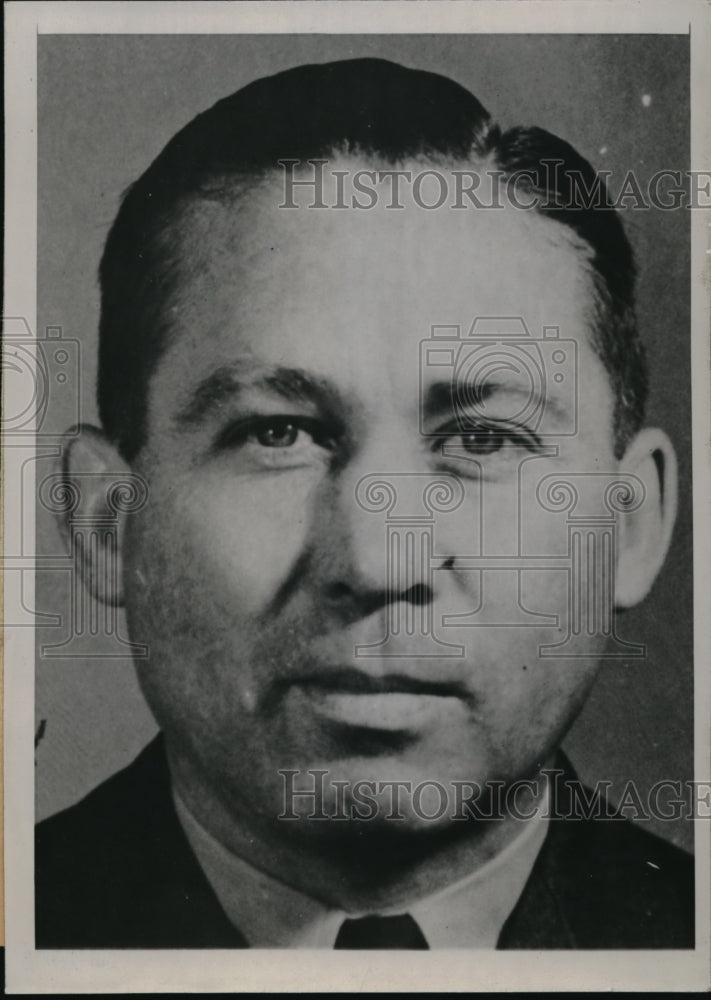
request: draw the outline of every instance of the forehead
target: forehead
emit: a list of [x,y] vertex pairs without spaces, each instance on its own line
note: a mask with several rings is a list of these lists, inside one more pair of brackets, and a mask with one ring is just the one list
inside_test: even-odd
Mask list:
[[[276,174],[234,197],[194,202],[183,211],[177,229],[180,281],[169,306],[171,339],[158,368],[173,368],[171,379],[199,380],[210,368],[238,357],[301,368],[344,381],[391,376],[405,358],[417,359],[420,343],[436,325],[469,328],[477,317],[519,317],[534,337],[541,338],[544,327],[559,326],[561,336],[587,342],[594,309],[589,249],[565,227],[531,212],[512,207],[427,210],[410,203],[402,210],[389,208],[389,187],[383,181],[377,203],[370,209],[311,208],[312,190],[300,189],[296,208],[284,209],[283,177]],[[361,162],[347,160],[330,164],[333,169],[355,172],[369,167]]]

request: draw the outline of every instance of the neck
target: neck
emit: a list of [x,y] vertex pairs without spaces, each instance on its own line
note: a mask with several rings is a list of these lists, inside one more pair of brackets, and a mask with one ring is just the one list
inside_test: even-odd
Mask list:
[[[441,826],[413,829],[400,822],[375,824],[365,821],[265,820],[253,811],[228,806],[207,782],[201,781],[189,763],[169,751],[169,763],[176,792],[199,823],[227,849],[274,878],[329,905],[350,912],[390,908],[436,892],[472,873],[499,854],[523,832],[528,823],[501,810],[494,819],[468,818]],[[531,815],[545,796],[545,780],[541,777],[527,804],[517,795],[519,814]]]

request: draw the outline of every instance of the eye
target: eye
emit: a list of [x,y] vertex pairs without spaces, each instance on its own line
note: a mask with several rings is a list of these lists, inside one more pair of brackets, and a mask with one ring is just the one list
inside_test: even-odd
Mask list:
[[293,446],[296,442],[300,433],[300,429],[296,423],[284,418],[277,418],[256,427],[251,433],[259,445],[270,448],[287,448]]
[[531,452],[539,450],[541,443],[537,435],[526,427],[500,422],[468,422],[458,421],[455,425],[442,428],[433,449],[451,457],[488,456],[504,450],[524,449]]
[[507,440],[506,435],[492,426],[482,424],[459,434],[462,448],[470,454],[485,455],[491,454],[501,449]]
[[280,414],[247,416],[229,425],[218,435],[213,447],[213,452],[231,455],[239,462],[241,468],[265,469],[288,468],[320,464],[331,455],[336,446],[336,434],[329,424],[320,419],[300,415]]

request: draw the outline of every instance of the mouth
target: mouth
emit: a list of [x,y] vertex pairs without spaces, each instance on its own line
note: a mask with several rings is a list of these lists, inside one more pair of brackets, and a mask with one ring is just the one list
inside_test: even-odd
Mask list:
[[376,676],[351,668],[332,668],[316,672],[294,681],[295,685],[305,697],[311,711],[331,722],[362,728],[404,732],[423,728],[438,722],[444,723],[451,718],[453,712],[462,712],[471,698],[461,683],[449,681],[431,681],[397,673]]
[[296,682],[303,687],[325,693],[336,693],[360,695],[379,695],[396,694],[419,695],[438,697],[454,697],[466,699],[467,692],[463,685],[457,682],[430,681],[396,673],[374,676],[363,671],[351,668],[333,668],[320,671],[307,675]]

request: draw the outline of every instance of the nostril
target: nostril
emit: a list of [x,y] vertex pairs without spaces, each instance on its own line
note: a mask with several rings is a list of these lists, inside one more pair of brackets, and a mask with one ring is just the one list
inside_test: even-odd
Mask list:
[[424,605],[432,602],[434,595],[432,588],[425,584],[416,584],[404,591],[401,600],[417,606]]
[[329,606],[331,611],[349,621],[353,621],[363,617],[368,617],[388,604],[388,595],[386,589],[375,589],[354,587],[344,582],[332,582],[324,592],[325,603]]
[[328,586],[324,594],[325,600],[333,606],[348,606],[357,607],[361,614],[367,615],[392,602],[401,602],[408,603],[414,606],[422,606],[432,603],[434,599],[434,589],[426,583],[415,584],[401,591],[396,590],[392,591],[375,589],[365,589],[355,588],[344,582],[333,582]]
[[347,598],[352,597],[353,593],[351,588],[346,583],[340,582],[333,582],[328,588],[326,596],[333,601],[341,601]]

